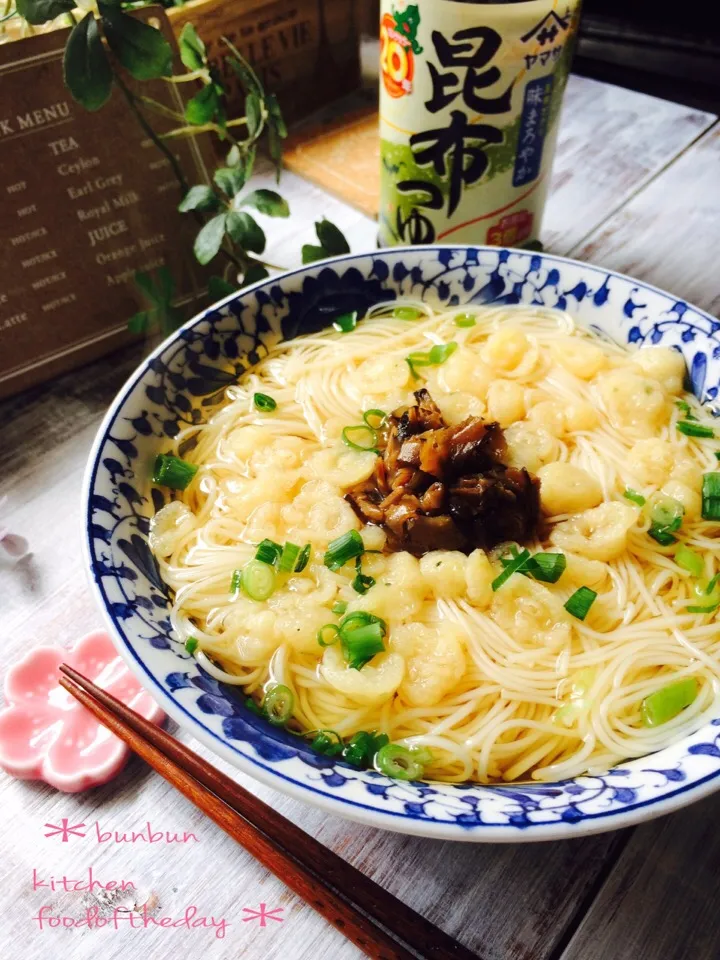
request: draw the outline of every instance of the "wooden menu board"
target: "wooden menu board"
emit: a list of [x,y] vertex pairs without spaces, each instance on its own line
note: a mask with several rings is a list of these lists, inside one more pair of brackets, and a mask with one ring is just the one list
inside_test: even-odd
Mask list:
[[[197,226],[190,215],[176,212],[181,193],[168,161],[144,133],[116,87],[108,104],[91,114],[73,101],[62,80],[62,54],[68,30],[58,30],[0,46],[0,398],[105,353],[131,339],[126,323],[142,304],[133,281],[134,272],[167,265],[176,281],[179,302],[190,302],[202,291],[202,276],[192,257],[192,243]],[[208,181],[203,157],[194,140],[172,142],[190,184]],[[177,86],[160,81],[143,85],[143,92],[182,111]],[[163,11],[150,7],[170,39],[172,35]],[[162,130],[162,125],[152,117],[153,129]]]
[[252,65],[266,89],[278,96],[286,120],[293,121],[357,89],[361,82],[359,29],[357,0],[206,0],[194,0],[168,9],[168,15],[177,35],[187,21],[195,25],[207,46],[209,58],[219,71],[230,102],[241,113],[245,102],[237,76],[221,57],[226,49],[222,38],[227,38]]

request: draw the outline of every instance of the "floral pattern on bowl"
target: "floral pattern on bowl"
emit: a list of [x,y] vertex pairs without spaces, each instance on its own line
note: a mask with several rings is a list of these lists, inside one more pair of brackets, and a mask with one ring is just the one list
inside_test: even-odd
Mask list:
[[551,255],[484,247],[415,247],[345,257],[309,266],[241,291],[202,313],[163,343],[139,368],[117,398],[98,434],[86,474],[86,554],[90,576],[119,651],[168,713],[223,758],[272,786],[325,809],[376,826],[433,837],[498,842],[551,839],[614,829],[664,813],[720,788],[720,727],[712,723],[659,754],[625,763],[609,771],[557,783],[504,785],[404,783],[312,753],[306,742],[273,726],[247,710],[238,691],[207,677],[174,636],[168,614],[167,592],[146,542],[149,520],[167,496],[150,482],[153,458],[184,424],[198,422],[229,385],[279,340],[321,328],[335,313],[352,308],[362,313],[370,304],[404,295],[449,307],[471,304],[533,304],[567,309],[579,323],[619,343],[671,345],[685,355],[694,391],[714,412],[720,414],[720,322],[678,298],[611,271]]
[[127,746],[98,722],[96,718],[59,685],[59,667],[64,661],[153,723],[162,724],[165,714],[139,683],[117,652],[109,635],[104,631],[96,631],[81,638],[71,650],[56,646],[39,646],[31,649],[23,659],[8,670],[4,687],[6,708],[0,712],[0,767],[13,776],[23,779],[40,779],[64,792],[77,792],[108,782],[120,772],[131,752]]

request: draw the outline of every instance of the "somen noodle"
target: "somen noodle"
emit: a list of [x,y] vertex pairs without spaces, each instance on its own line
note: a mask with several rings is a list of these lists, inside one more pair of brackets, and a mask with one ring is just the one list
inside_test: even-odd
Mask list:
[[[172,594],[172,626],[210,675],[241,686],[260,708],[271,690],[288,688],[279,716],[297,731],[333,731],[322,742],[345,742],[359,731],[374,731],[422,758],[425,776],[450,781],[555,780],[602,769],[668,746],[716,715],[720,676],[718,460],[720,430],[683,386],[684,364],[679,352],[657,346],[630,351],[577,327],[568,313],[537,307],[465,307],[439,313],[410,301],[377,306],[365,320],[279,344],[228,391],[207,422],[183,429],[167,452],[192,465],[171,502],[152,521],[151,544]],[[499,424],[494,480],[472,473],[453,494],[439,467],[436,477],[403,466],[404,502],[418,503],[417,479],[436,480],[432,496],[455,498],[452,516],[426,504],[423,529],[450,531],[460,546],[403,541],[373,485],[384,482],[390,423],[399,424],[421,390],[442,416],[433,437],[451,437],[460,424]],[[460,494],[479,504],[489,488],[511,501],[520,488],[496,486],[505,469],[538,498],[544,519],[510,542],[487,543],[481,519],[468,534],[457,511]],[[381,511],[374,523],[365,520],[361,503]],[[487,518],[517,523],[494,507]],[[308,545],[311,555],[298,573],[300,551]],[[342,625],[357,610],[367,615]]]

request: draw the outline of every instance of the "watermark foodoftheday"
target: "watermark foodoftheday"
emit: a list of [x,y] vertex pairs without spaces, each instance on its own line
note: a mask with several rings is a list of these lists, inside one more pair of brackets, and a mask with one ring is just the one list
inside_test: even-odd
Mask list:
[[200,928],[213,929],[216,939],[224,939],[229,923],[226,919],[202,915],[196,906],[190,905],[186,907],[181,917],[151,915],[145,905],[136,910],[129,910],[125,907],[116,907],[109,913],[102,914],[99,907],[90,906],[80,916],[54,915],[52,906],[44,905],[33,919],[40,930],[59,929],[57,928],[72,929],[86,927],[92,929],[108,928],[116,930],[127,929],[145,929],[157,927],[167,929],[195,929]]

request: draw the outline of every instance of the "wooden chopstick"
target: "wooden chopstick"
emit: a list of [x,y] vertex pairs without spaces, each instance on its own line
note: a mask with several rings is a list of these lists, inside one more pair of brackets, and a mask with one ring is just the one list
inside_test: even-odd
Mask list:
[[63,664],[60,683],[104,724],[215,822],[369,956],[381,960],[410,960],[413,956],[431,960],[478,960],[474,954],[242,787],[162,730],[149,722],[71,667]]

